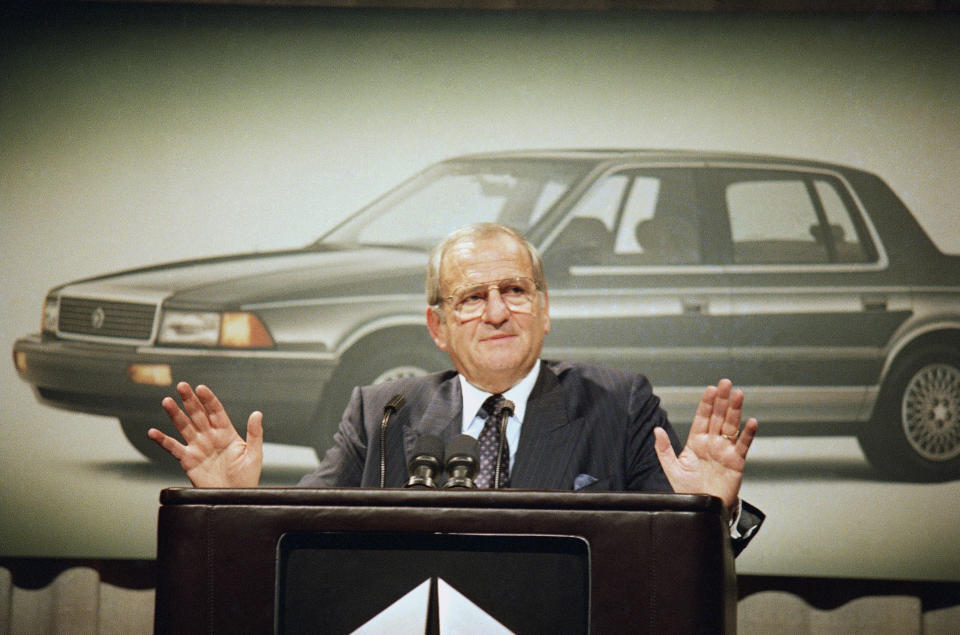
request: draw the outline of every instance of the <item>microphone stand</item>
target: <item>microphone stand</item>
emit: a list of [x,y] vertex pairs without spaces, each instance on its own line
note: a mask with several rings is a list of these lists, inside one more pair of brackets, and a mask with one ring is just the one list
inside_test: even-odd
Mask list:
[[505,400],[502,407],[498,424],[499,426],[499,440],[494,473],[494,479],[493,488],[498,490],[501,486],[502,476],[502,459],[506,444],[506,431],[509,418],[514,412],[515,406],[513,402],[509,400]]
[[385,472],[386,468],[385,445],[385,437],[388,422],[392,415],[397,411],[403,408],[406,402],[405,397],[398,393],[393,396],[388,402],[384,408],[383,416],[381,421],[380,430],[380,473],[379,486],[381,489],[385,488]]

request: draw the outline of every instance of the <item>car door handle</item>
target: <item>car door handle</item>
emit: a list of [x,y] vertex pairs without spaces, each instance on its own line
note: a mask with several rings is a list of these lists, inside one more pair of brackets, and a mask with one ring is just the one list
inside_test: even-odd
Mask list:
[[865,311],[887,311],[887,298],[884,296],[863,296],[862,301],[863,307]]
[[695,298],[682,298],[682,307],[683,313],[704,313],[704,303],[701,299]]

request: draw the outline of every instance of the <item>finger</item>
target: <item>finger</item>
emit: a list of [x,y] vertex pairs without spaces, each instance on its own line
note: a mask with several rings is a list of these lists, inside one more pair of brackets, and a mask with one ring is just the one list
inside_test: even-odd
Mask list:
[[147,432],[147,436],[161,447],[177,460],[179,461],[186,451],[186,447],[171,437],[154,428],[150,428]]
[[232,428],[232,424],[222,404],[210,388],[204,385],[197,385],[196,394],[206,413],[207,419],[213,428],[222,428],[227,427]]
[[260,411],[255,411],[248,417],[246,442],[248,450],[262,461],[263,453],[263,428],[262,423],[263,415]]
[[742,431],[736,444],[736,449],[739,455],[745,459],[752,443],[758,431],[759,425],[757,419],[753,418],[749,418]]
[[203,432],[210,428],[210,422],[207,415],[207,412],[197,395],[187,382],[178,382],[176,389],[181,399],[184,409],[198,432]]
[[673,448],[668,435],[664,429],[660,427],[654,427],[655,442],[654,446],[664,472],[669,476],[676,466],[678,462],[676,454]]
[[197,436],[197,431],[192,420],[186,415],[173,398],[166,397],[161,401],[161,405],[175,427],[184,439],[189,443]]
[[738,390],[734,390],[731,395],[729,401],[720,434],[735,438],[740,430],[740,423],[742,415],[742,408],[744,400],[744,395],[742,391]]
[[723,425],[727,412],[732,384],[730,380],[724,378],[719,381],[716,388],[716,394],[710,419],[708,431],[711,434],[723,434]]
[[709,423],[713,410],[717,388],[714,386],[710,386],[705,389],[700,402],[697,407],[691,427],[690,433],[706,433],[709,427]]

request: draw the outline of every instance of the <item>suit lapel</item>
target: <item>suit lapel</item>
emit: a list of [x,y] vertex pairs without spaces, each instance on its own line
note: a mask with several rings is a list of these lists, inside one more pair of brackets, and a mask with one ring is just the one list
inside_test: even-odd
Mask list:
[[520,440],[514,465],[510,475],[510,488],[568,489],[572,487],[567,474],[570,464],[568,457],[575,447],[580,426],[571,424],[564,394],[556,374],[543,362],[538,380],[530,396],[521,430]]
[[453,374],[450,378],[441,383],[433,393],[422,416],[404,429],[403,441],[406,464],[412,458],[414,446],[419,437],[426,434],[430,434],[440,437],[446,443],[454,436],[460,432],[460,421],[462,417],[462,400],[460,384],[457,374]]
[[[509,487],[521,489],[572,489],[569,455],[575,450],[581,428],[577,421],[571,421],[564,392],[557,376],[547,364],[542,362],[541,371],[528,402],[515,461],[510,474]],[[441,438],[445,444],[461,432],[462,398],[458,375],[454,374],[439,385],[430,397],[422,416],[403,428],[404,471],[412,455],[417,439],[424,434],[432,434]]]

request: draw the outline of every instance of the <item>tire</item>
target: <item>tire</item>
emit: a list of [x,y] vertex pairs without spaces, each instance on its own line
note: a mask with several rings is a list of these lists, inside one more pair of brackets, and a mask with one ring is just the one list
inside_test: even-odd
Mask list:
[[139,419],[135,418],[120,419],[120,425],[125,436],[131,445],[143,456],[153,462],[172,461],[170,455],[147,436],[147,430],[152,427],[157,428],[168,434],[176,436],[172,425],[164,426],[154,418]]
[[895,478],[917,481],[942,481],[960,477],[960,349],[946,345],[938,347],[928,346],[909,353],[896,363],[881,391],[870,425],[857,436],[860,445],[871,464],[882,473]]
[[320,458],[331,443],[354,387],[386,382],[407,377],[416,377],[453,367],[449,357],[435,346],[425,331],[423,335],[415,334],[380,335],[359,343],[346,353],[323,395],[314,446]]

